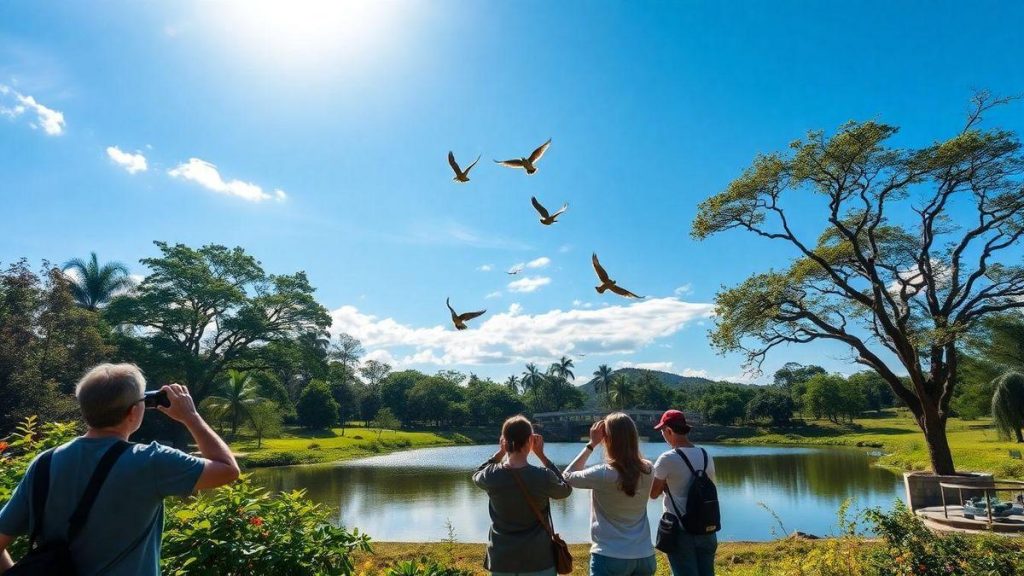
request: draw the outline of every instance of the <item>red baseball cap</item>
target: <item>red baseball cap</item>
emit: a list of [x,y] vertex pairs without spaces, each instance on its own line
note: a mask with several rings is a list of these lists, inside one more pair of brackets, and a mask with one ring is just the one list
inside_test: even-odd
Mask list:
[[688,424],[687,424],[685,415],[682,411],[676,410],[669,410],[664,412],[658,424],[653,428],[658,431],[667,425],[671,424],[675,427],[684,426],[689,428]]

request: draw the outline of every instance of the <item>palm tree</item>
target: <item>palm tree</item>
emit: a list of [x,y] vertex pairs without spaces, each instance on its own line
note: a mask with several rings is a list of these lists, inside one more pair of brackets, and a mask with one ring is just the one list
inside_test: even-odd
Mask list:
[[624,375],[620,374],[612,379],[611,386],[610,398],[616,409],[623,410],[631,407],[634,402],[634,395],[635,391],[632,382]]
[[255,382],[248,373],[235,370],[228,370],[228,380],[222,384],[218,395],[209,396],[203,402],[204,409],[209,411],[218,420],[230,419],[232,437],[236,434],[239,424],[245,419],[251,419],[250,407],[269,400],[260,396]]
[[132,287],[133,283],[130,277],[128,268],[124,264],[117,262],[110,262],[100,266],[96,253],[92,252],[88,263],[79,258],[68,261],[63,268],[64,272],[72,270],[77,274],[71,278],[71,289],[74,296],[79,305],[93,311],[109,301],[118,292]]
[[524,393],[529,390],[534,389],[540,385],[545,380],[545,376],[537,367],[533,362],[526,365],[526,369],[521,379],[521,385]]
[[610,397],[612,378],[612,370],[608,365],[602,364],[598,368],[593,374],[595,378],[595,391],[598,392],[603,388],[605,392],[606,402],[610,408],[611,404],[611,395]]
[[574,367],[574,363],[572,359],[563,355],[559,361],[551,365],[551,373],[566,380],[574,380],[574,374],[571,369]]
[[1021,430],[1024,426],[1024,374],[1013,372],[1007,372],[995,380],[995,390],[992,400],[992,417],[1001,438],[1009,438],[1012,433],[1018,443],[1024,442],[1024,435]]
[[520,382],[518,377],[513,374],[508,377],[505,383],[506,387],[510,390],[515,394],[519,394],[519,388]]

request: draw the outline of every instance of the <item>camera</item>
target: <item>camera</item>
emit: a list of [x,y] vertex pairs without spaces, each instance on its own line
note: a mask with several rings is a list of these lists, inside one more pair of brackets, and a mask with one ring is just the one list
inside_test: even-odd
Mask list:
[[157,390],[155,391],[149,391],[145,392],[144,397],[145,409],[155,409],[157,406],[170,407],[170,402],[166,390]]

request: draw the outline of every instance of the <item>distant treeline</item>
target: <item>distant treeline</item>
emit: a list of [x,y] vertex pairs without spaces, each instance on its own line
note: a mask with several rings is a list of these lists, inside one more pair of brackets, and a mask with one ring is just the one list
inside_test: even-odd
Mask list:
[[[141,260],[150,272],[141,282],[132,282],[122,264],[75,260],[59,268],[45,262],[37,273],[23,259],[0,271],[0,437],[30,414],[54,422],[78,417],[73,395],[73,384],[88,367],[103,361],[131,361],[141,366],[153,388],[174,381],[186,384],[211,420],[234,433],[244,430],[262,437],[276,434],[284,423],[320,429],[358,421],[381,427],[495,425],[509,415],[596,407],[656,409],[675,407],[698,411],[706,421],[719,424],[760,423],[785,426],[795,418],[825,418],[838,422],[896,405],[889,386],[870,370],[847,376],[826,373],[822,367],[788,364],[775,373],[772,385],[756,386],[689,378],[650,370],[598,368],[584,386],[576,386],[575,362],[567,355],[543,369],[533,364],[502,382],[449,370],[428,374],[413,370],[395,371],[385,363],[366,358],[361,342],[349,335],[329,337],[330,315],[318,301],[304,273],[272,275],[242,249],[211,245],[197,248],[156,242],[160,256]],[[992,381],[1019,346],[1020,318],[1001,318],[966,356],[962,383],[951,404],[958,414],[971,418],[988,413],[994,391]],[[147,419],[145,434],[158,437],[166,433],[159,419]]]

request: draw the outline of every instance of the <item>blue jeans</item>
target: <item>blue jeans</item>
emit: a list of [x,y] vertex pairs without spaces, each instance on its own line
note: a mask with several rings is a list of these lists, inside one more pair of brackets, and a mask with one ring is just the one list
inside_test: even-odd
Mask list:
[[715,557],[717,546],[717,534],[694,535],[680,531],[677,542],[677,550],[667,556],[673,576],[713,576]]
[[590,560],[590,576],[652,576],[656,570],[656,559],[654,555],[645,558],[633,559],[619,559],[592,553]]

